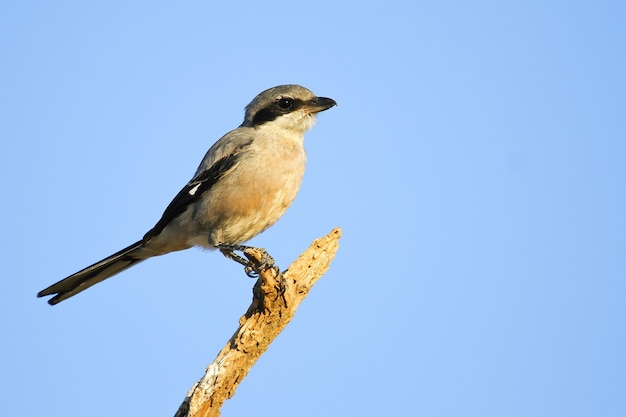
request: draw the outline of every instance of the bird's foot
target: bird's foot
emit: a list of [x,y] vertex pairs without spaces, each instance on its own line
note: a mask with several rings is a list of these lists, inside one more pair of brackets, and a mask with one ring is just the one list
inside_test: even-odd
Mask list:
[[[279,272],[277,267],[274,264],[274,259],[269,255],[265,249],[241,245],[224,244],[217,245],[223,255],[228,258],[244,266],[244,270],[247,276],[254,278],[258,278],[260,271],[265,269],[274,268]],[[255,250],[260,251],[262,255],[259,262],[256,258],[252,258],[245,252],[249,250]],[[247,259],[236,253],[236,251],[242,252],[248,259]]]

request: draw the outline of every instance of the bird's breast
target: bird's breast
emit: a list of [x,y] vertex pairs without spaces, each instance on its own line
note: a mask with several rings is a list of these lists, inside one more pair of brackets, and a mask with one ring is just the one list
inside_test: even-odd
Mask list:
[[209,245],[221,243],[238,243],[245,242],[266,229],[277,221],[291,204],[299,191],[305,169],[306,155],[301,143],[286,142],[253,147],[250,152],[243,156],[235,167],[221,178],[212,189],[208,191],[208,197],[196,214],[196,219],[206,219],[205,229],[209,235]]

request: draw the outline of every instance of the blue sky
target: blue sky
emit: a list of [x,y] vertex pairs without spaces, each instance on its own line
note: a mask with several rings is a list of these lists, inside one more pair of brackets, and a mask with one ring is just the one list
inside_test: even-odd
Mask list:
[[299,83],[340,104],[322,115],[305,140],[309,159],[302,191],[283,219],[250,243],[267,249],[284,268],[315,239],[339,225],[344,231],[336,261],[301,306],[294,320],[270,347],[223,410],[223,415],[320,416],[373,415],[484,416],[623,416],[626,412],[626,196],[626,3],[616,1],[320,2],[267,2],[216,4],[208,2],[3,2],[0,6],[1,83],[0,132],[4,145],[1,169],[5,301],[0,306],[3,342],[0,415],[52,416],[173,415],[188,389],[229,338],[250,302],[252,283],[236,265],[216,253],[194,249],[150,260],[53,308],[34,296],[39,290],[139,239],[157,221],[166,205],[191,176],[209,145],[243,120],[243,108],[259,91],[278,84]]

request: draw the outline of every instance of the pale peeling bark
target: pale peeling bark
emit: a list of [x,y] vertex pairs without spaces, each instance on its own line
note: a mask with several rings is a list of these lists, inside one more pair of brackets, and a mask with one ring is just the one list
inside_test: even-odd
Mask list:
[[[200,417],[219,416],[221,407],[225,400],[233,396],[238,385],[245,377],[258,358],[263,354],[274,339],[292,319],[298,306],[321,276],[326,272],[338,249],[338,241],[341,236],[341,229],[336,228],[326,236],[315,240],[307,250],[282,274],[278,274],[275,268],[259,268],[259,278],[253,289],[253,301],[245,315],[240,318],[239,327],[223,349],[218,354],[214,362],[207,367],[205,374],[190,390],[174,417]],[[245,252],[246,257],[258,266],[266,259],[267,253],[258,249],[250,249]]]

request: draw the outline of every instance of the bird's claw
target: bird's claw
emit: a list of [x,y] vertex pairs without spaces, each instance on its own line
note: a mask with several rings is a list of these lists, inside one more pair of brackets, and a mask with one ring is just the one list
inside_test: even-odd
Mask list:
[[[261,270],[265,270],[271,268],[275,268],[278,275],[280,270],[274,264],[274,259],[269,255],[265,249],[240,245],[221,244],[217,246],[224,256],[244,266],[244,271],[247,276],[251,278],[258,278]],[[262,256],[259,262],[251,260],[246,251],[251,249],[255,249],[261,251]],[[241,252],[249,259],[247,259],[234,252],[237,251]]]
[[244,271],[247,276],[251,278],[256,279],[259,277],[259,273],[251,266],[253,265],[248,265],[244,267]]

